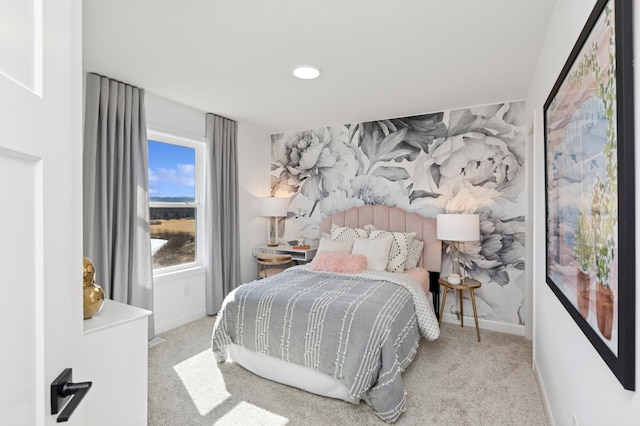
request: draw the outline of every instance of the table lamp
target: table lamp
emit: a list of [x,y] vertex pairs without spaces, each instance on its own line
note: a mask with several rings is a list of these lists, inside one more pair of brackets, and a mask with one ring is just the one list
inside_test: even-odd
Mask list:
[[273,247],[278,246],[278,217],[286,217],[287,213],[288,202],[288,198],[268,197],[262,197],[258,199],[258,215],[261,216],[270,218],[269,234],[269,240],[267,244],[268,246]]
[[437,226],[437,239],[451,241],[456,254],[454,264],[454,272],[462,277],[464,281],[464,268],[460,268],[460,243],[462,243],[464,252],[464,241],[480,241],[479,220],[479,214],[436,214]]

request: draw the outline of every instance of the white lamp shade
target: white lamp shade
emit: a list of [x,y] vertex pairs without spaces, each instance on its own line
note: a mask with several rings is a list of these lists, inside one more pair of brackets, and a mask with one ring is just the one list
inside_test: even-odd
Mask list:
[[437,237],[440,240],[455,241],[480,241],[479,220],[479,214],[436,214],[437,226]]
[[263,197],[258,199],[258,215],[266,217],[285,217],[287,214],[288,202],[288,198],[268,197]]

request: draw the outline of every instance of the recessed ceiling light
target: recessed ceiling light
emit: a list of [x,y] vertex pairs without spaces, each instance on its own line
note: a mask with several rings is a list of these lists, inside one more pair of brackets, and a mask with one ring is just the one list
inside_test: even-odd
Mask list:
[[294,76],[301,79],[314,79],[318,77],[320,73],[319,69],[317,67],[309,65],[300,66],[296,67],[293,71]]

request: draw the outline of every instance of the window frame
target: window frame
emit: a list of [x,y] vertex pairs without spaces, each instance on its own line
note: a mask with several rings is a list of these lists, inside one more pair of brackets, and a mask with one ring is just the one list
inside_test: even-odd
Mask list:
[[195,261],[186,263],[153,269],[153,276],[158,277],[185,271],[191,271],[205,267],[205,258],[204,254],[205,248],[205,204],[204,199],[206,178],[206,140],[202,138],[189,137],[150,128],[147,128],[147,145],[150,140],[194,149],[195,154],[194,187],[194,202],[152,202],[148,195],[149,208],[195,208],[195,220],[196,248]]

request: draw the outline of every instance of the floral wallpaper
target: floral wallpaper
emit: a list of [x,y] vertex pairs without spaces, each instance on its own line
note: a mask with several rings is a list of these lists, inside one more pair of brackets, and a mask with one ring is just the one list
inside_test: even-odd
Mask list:
[[[525,182],[525,102],[511,102],[414,116],[336,126],[272,135],[271,195],[290,197],[289,214],[281,224],[282,238],[287,241],[303,238],[312,244],[317,243],[321,218],[350,208],[367,204],[382,204],[434,218],[439,213],[476,213],[480,215],[481,242],[465,243],[465,269],[468,276],[481,281],[482,287],[475,293],[479,318],[524,325],[525,249],[525,217],[526,205]],[[443,276],[451,271],[451,246],[444,241]],[[456,297],[448,297],[445,311],[456,314],[458,309]],[[469,299],[465,299],[465,312],[472,312]]]

